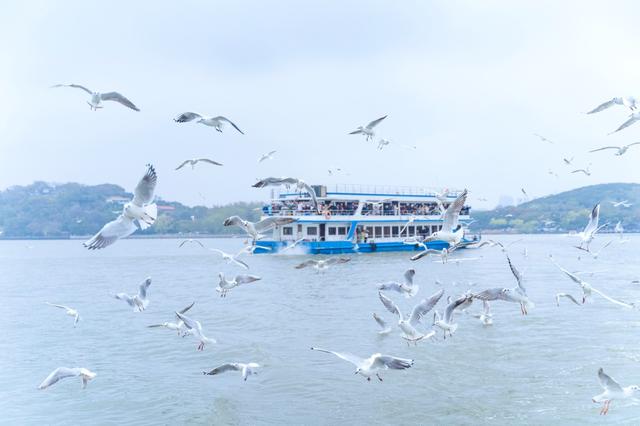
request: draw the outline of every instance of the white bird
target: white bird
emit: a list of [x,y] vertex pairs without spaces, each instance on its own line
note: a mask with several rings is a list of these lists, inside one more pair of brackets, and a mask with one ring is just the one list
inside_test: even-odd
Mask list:
[[587,176],[591,176],[591,172],[588,166],[587,168],[581,169],[577,169],[572,171],[571,173],[573,174],[578,173],[582,173]]
[[608,146],[595,149],[588,151],[591,153],[604,150],[613,149],[617,151],[613,154],[616,156],[621,156],[625,154],[630,147],[636,145],[640,144],[640,142],[635,142],[630,144],[621,146]]
[[238,126],[224,116],[220,116],[212,117],[204,116],[200,114],[192,112],[184,112],[176,117],[173,121],[180,123],[190,122],[191,121],[196,120],[196,122],[210,127],[214,127],[218,132],[222,132],[225,124],[226,123],[230,124],[233,128],[235,128],[239,133],[244,134],[238,127]]
[[240,371],[242,376],[243,380],[246,381],[249,375],[253,375],[257,374],[257,369],[261,367],[259,364],[251,362],[246,364],[242,363],[227,363],[215,368],[208,372],[204,371],[203,372],[204,375],[215,375],[223,373],[229,371]]
[[93,372],[85,368],[75,367],[76,368],[59,367],[49,374],[44,380],[38,387],[38,389],[42,390],[47,388],[61,380],[70,377],[81,377],[82,381],[82,388],[84,389],[89,381],[96,377],[96,373]]
[[488,301],[484,300],[483,301],[483,310],[481,313],[477,314],[471,314],[473,317],[479,319],[482,324],[482,325],[487,326],[493,325],[493,321],[492,316],[490,309],[490,305]]
[[629,303],[618,300],[611,297],[605,294],[599,290],[595,288],[586,282],[576,275],[563,268],[554,261],[553,257],[549,256],[551,261],[561,271],[574,282],[579,285],[583,293],[582,302],[583,304],[590,300],[592,293],[598,294],[608,301],[615,304],[623,307],[635,309],[636,307],[634,303]]
[[280,253],[282,253],[288,250],[290,250],[294,248],[300,243],[305,240],[303,239],[305,238],[301,238],[297,240],[296,240],[289,244],[285,247],[280,250]]
[[134,312],[141,312],[145,310],[149,303],[147,296],[148,289],[151,284],[151,279],[149,276],[139,287],[138,293],[132,297],[126,293],[118,293],[113,296],[117,299],[122,300],[128,303],[133,308]]
[[271,160],[276,152],[275,150],[274,150],[264,154],[263,153],[258,161],[258,163],[260,163],[266,160]]
[[265,232],[278,226],[288,224],[297,221],[297,219],[289,217],[280,217],[274,216],[266,218],[254,223],[243,219],[238,216],[231,216],[223,222],[224,226],[237,226],[244,230],[252,238],[254,246],[256,241],[264,237],[265,236],[260,233]]
[[376,353],[365,359],[348,353],[335,352],[319,348],[311,347],[311,350],[323,352],[332,354],[356,366],[355,374],[359,374],[365,377],[369,381],[371,380],[371,376],[375,375],[380,381],[384,380],[380,376],[380,370],[392,369],[399,370],[409,369],[415,361],[407,359]]
[[392,281],[393,282],[382,283],[377,285],[378,290],[385,291],[395,291],[403,294],[407,298],[415,296],[419,290],[419,286],[413,284],[413,279],[415,275],[415,269],[409,269],[403,275],[404,279],[403,283]]
[[425,242],[440,240],[447,242],[451,246],[457,245],[462,239],[464,235],[464,231],[461,225],[459,225],[459,216],[461,211],[465,204],[468,191],[465,189],[453,202],[449,204],[443,215],[443,219],[442,228],[438,231],[435,232],[425,239]]
[[310,266],[314,268],[318,272],[322,272],[329,268],[332,265],[346,263],[352,260],[351,258],[343,257],[331,257],[326,259],[320,260],[310,259],[295,266],[295,269],[302,269]]
[[451,338],[453,334],[457,329],[459,324],[453,322],[453,317],[455,310],[459,308],[464,305],[468,307],[468,297],[465,296],[457,299],[448,304],[444,311],[444,315],[442,318],[437,310],[434,313],[434,320],[433,324],[443,330],[443,335],[445,339],[448,331]]
[[585,227],[584,230],[576,234],[581,240],[580,245],[576,247],[583,250],[589,251],[589,246],[592,241],[599,230],[608,225],[609,224],[605,224],[601,226],[598,226],[599,223],[600,205],[599,203],[595,205],[590,214],[590,218],[588,223]]
[[64,305],[54,304],[47,302],[45,302],[47,305],[59,308],[65,310],[65,314],[74,317],[74,327],[76,327],[80,319],[80,316],[77,310],[70,307]]
[[220,293],[220,297],[226,297],[229,290],[242,284],[251,283],[262,279],[262,278],[254,275],[237,275],[231,280],[227,280],[221,271],[219,274],[219,283],[215,290]]
[[191,166],[192,170],[194,170],[197,163],[202,162],[210,164],[219,166],[223,166],[223,164],[207,158],[201,158],[197,159],[193,158],[195,159],[186,160],[179,165],[175,170],[178,170],[182,168],[188,164]]
[[411,313],[408,318],[404,317],[397,306],[388,298],[379,292],[379,296],[382,303],[390,312],[398,315],[398,326],[403,333],[402,338],[406,340],[408,345],[410,341],[416,344],[421,340],[433,337],[436,332],[432,330],[425,334],[420,332],[416,329],[421,320],[426,314],[432,310],[444,294],[444,290],[442,289],[428,298],[422,300],[419,304],[415,305]]
[[410,215],[408,219],[404,226],[401,229],[399,233],[399,235],[402,235],[409,225],[415,222],[419,217],[414,215]]
[[625,242],[629,240],[623,240],[624,228],[622,225],[621,221],[618,221],[614,229],[614,232],[618,234],[619,234],[620,242]]
[[522,275],[515,267],[512,263],[508,255],[506,255],[507,260],[511,271],[517,282],[517,286],[513,288],[494,288],[488,289],[474,295],[472,296],[478,299],[487,301],[500,300],[517,303],[520,305],[522,315],[528,315],[528,309],[535,307],[534,303],[530,301],[523,283],[524,280]]
[[148,163],[147,171],[134,190],[134,196],[131,202],[125,204],[122,212],[115,220],[108,223],[95,235],[90,239],[82,244],[90,250],[101,249],[115,243],[118,239],[125,238],[136,231],[137,227],[134,221],[137,221],[139,227],[143,230],[151,226],[155,221],[157,217],[157,205],[153,203],[155,189],[157,181],[157,176],[154,167]]
[[183,240],[179,245],[179,248],[184,247],[182,246],[188,243],[197,244],[201,247],[206,249],[206,248],[203,244],[203,243],[196,239],[192,239],[191,238]]
[[594,259],[598,259],[599,256],[602,251],[603,250],[613,243],[613,240],[610,240],[602,246],[598,251],[594,252],[589,251],[589,252],[592,256]]
[[574,297],[574,296],[568,293],[557,293],[555,297],[557,306],[559,307],[560,305],[560,298],[563,297],[564,297],[570,300],[574,303],[578,305],[580,305],[580,302],[577,301]]
[[632,110],[637,109],[637,102],[635,98],[630,96],[624,97],[616,97],[612,99],[601,104],[592,110],[586,113],[591,114],[599,112],[609,108],[615,105],[622,105]]
[[114,101],[136,111],[141,111],[132,102],[118,92],[109,92],[105,93],[93,92],[84,86],[76,84],[57,84],[51,87],[53,88],[62,87],[68,87],[80,89],[91,95],[91,99],[87,102],[92,110],[96,111],[98,109],[103,108],[102,103],[104,101]]
[[223,260],[225,260],[228,265],[232,263],[245,269],[249,270],[249,265],[243,261],[237,258],[242,254],[246,252],[246,248],[244,248],[234,255],[233,254],[229,254],[221,250],[213,248],[208,250],[220,254]]
[[602,368],[599,368],[598,373],[598,377],[600,384],[604,390],[604,392],[593,397],[592,400],[594,403],[598,403],[602,402],[603,404],[600,414],[605,415],[608,413],[611,402],[615,399],[626,399],[635,397],[636,392],[640,390],[640,386],[633,385],[625,387],[621,387],[621,385],[605,373]]
[[551,144],[555,143],[554,142],[539,134],[535,133],[532,134],[537,137],[541,140],[541,141],[550,143]]
[[525,197],[525,199],[528,199],[529,197],[527,193],[524,188],[521,188],[521,191]]
[[201,323],[186,316],[178,312],[176,312],[177,317],[184,322],[185,327],[191,331],[191,332],[200,342],[197,348],[198,351],[202,351],[206,343],[216,343],[216,339],[206,337],[203,333]]
[[569,158],[571,159],[565,157],[564,159],[563,157],[563,163],[564,161],[565,165],[572,165],[572,164],[574,157]]
[[360,126],[354,131],[348,134],[361,134],[366,136],[366,141],[372,140],[375,136],[374,128],[382,121],[388,116],[387,115],[372,121],[365,126]]
[[284,185],[288,187],[293,184],[299,190],[305,190],[310,196],[314,206],[316,212],[321,213],[319,209],[318,203],[315,191],[312,187],[302,180],[296,178],[286,177],[279,178],[275,177],[268,177],[257,182],[252,186],[256,188],[262,188],[270,186],[279,186]]
[[440,255],[442,258],[443,264],[446,260],[447,254],[448,254],[447,249],[443,248],[442,250],[430,249],[423,243],[416,243],[424,249],[418,253],[414,255],[410,258],[411,261],[415,261],[420,259],[423,257],[430,255]]
[[617,201],[619,202],[611,201],[611,204],[614,206],[612,207],[617,207],[622,206],[626,208],[630,207],[632,204],[633,203],[629,203],[628,200],[625,200],[621,201]]
[[384,319],[379,316],[375,313],[373,313],[373,317],[376,322],[377,322],[381,329],[381,330],[377,333],[381,335],[386,335],[392,331],[391,326],[390,328],[384,320]]
[[[160,324],[153,324],[146,327],[151,328],[168,328],[166,329],[177,331],[178,335],[180,335],[184,327],[184,322],[180,318],[176,316],[176,322],[164,322]],[[191,304],[179,311],[180,314],[184,314],[190,309],[194,306],[195,302],[192,302]]]
[[640,119],[640,111],[636,110],[629,115],[629,119],[622,124],[615,130],[614,131],[609,133],[609,135],[617,132],[630,126]]

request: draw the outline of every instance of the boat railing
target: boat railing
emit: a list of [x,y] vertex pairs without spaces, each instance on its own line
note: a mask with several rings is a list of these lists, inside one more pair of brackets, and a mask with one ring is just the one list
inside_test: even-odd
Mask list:
[[[271,206],[263,206],[262,213],[266,216],[307,216],[320,215],[326,218],[334,216],[353,216],[357,214],[364,216],[393,216],[406,217],[414,216],[418,218],[423,217],[440,217],[440,213],[437,209],[433,209],[426,211],[409,211],[403,210],[399,211],[393,210],[375,210],[377,209],[368,210],[364,209],[358,213],[358,209],[335,209],[323,210],[321,214],[311,208],[307,208],[299,210],[296,208],[274,208]],[[461,212],[461,216],[468,216],[468,208]]]
[[327,185],[327,193],[347,193],[360,194],[387,195],[391,196],[396,195],[410,195],[431,196],[435,197],[440,195],[445,192],[447,198],[456,198],[463,190],[443,189],[444,188],[429,187],[399,186],[389,185],[354,184],[353,184],[336,184],[332,185]]

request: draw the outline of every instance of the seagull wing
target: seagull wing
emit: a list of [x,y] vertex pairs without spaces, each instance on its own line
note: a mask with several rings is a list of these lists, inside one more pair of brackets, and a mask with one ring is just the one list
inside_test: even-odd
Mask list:
[[444,315],[444,319],[447,323],[451,323],[455,309],[467,301],[467,297],[462,297],[455,300],[446,307],[445,310]]
[[261,188],[269,186],[290,185],[297,185],[299,182],[299,180],[295,178],[285,177],[280,178],[274,177],[269,177],[261,180],[257,182],[252,186],[256,188]]
[[208,163],[213,165],[222,166],[223,166],[223,164],[207,158],[201,158],[196,160],[198,162],[203,162]]
[[442,228],[446,231],[450,231],[457,227],[460,212],[464,205],[467,197],[468,191],[465,189],[448,207],[444,213],[443,218],[443,224]]
[[309,266],[314,266],[318,264],[318,261],[311,259],[310,259],[295,266],[295,269],[302,269]]
[[399,319],[403,319],[402,315],[397,305],[390,299],[384,295],[380,292],[378,292],[380,300],[388,311],[393,314],[397,314],[399,318]]
[[483,301],[504,300],[508,300],[504,295],[504,290],[506,289],[502,288],[493,288],[487,289],[479,293],[473,295],[473,297]]
[[619,384],[615,380],[605,373],[602,368],[599,368],[598,373],[598,378],[601,385],[605,390],[611,391],[615,393],[621,393],[624,391]]
[[132,234],[138,229],[131,219],[121,214],[118,218],[104,225],[100,231],[90,239],[82,244],[90,250],[101,249],[112,244],[120,238],[124,238]]
[[618,132],[619,131],[627,127],[628,127],[637,121],[639,118],[633,115],[632,116],[613,132],[612,133]]
[[584,229],[583,233],[586,235],[595,233],[595,232],[598,227],[600,207],[600,204],[596,204],[592,210],[590,215],[590,219],[587,225]]
[[272,216],[273,217],[268,217],[254,224],[254,226],[257,232],[262,232],[270,229],[276,226],[283,225],[295,222],[298,219],[288,217],[284,217]]
[[325,263],[328,265],[338,264],[345,263],[351,261],[351,258],[343,257],[332,257],[328,259],[326,259]]
[[603,147],[591,150],[588,152],[595,152],[604,150],[611,149],[619,150],[620,148],[621,147],[613,146],[606,146],[608,147]]
[[414,326],[430,311],[433,309],[443,295],[444,293],[444,289],[440,290],[427,299],[425,299],[414,307],[409,319],[410,324]]
[[311,350],[323,352],[332,354],[346,361],[351,363],[357,367],[359,367],[363,364],[365,360],[363,358],[353,355],[349,353],[343,353],[331,351],[319,348],[311,347]]
[[557,294],[556,295],[556,302],[558,305],[559,307],[559,303],[560,297],[564,297],[570,300],[577,305],[581,305],[581,303],[576,300],[571,294],[565,293],[559,293]]
[[590,288],[593,292],[598,294],[610,302],[618,305],[621,306],[629,308],[634,308],[634,305],[626,302],[615,299],[605,294],[599,290],[593,287]]
[[202,329],[200,322],[192,319],[191,318],[184,315],[179,312],[175,312],[175,313],[179,319],[183,321],[185,325],[188,329],[196,329],[199,333]]
[[180,314],[184,314],[194,306],[195,302],[192,302],[191,304],[179,311]]
[[115,101],[127,107],[136,111],[140,111],[140,109],[134,105],[131,101],[121,94],[117,92],[107,92],[100,95],[101,100],[106,101]]
[[243,368],[237,363],[227,363],[215,368],[208,372],[204,372],[205,375],[215,375],[223,373],[229,371],[239,371]]
[[576,275],[563,268],[559,265],[552,259],[552,263],[557,267],[564,273],[573,281],[583,287],[587,284]]
[[152,202],[157,181],[157,175],[155,169],[152,164],[147,164],[147,170],[144,176],[139,182],[136,187],[134,193],[133,204],[141,207]]
[[372,121],[368,124],[367,124],[366,128],[370,130],[374,128],[376,126],[388,116],[386,115],[382,117]]
[[415,261],[421,259],[421,258],[430,254],[441,254],[441,252],[437,250],[431,249],[428,249],[424,250],[411,257],[410,260]]
[[75,377],[80,375],[80,369],[76,368],[58,367],[51,373],[45,379],[38,387],[38,389],[45,389],[50,386],[58,382],[59,380],[70,377]]
[[148,289],[151,284],[151,278],[147,278],[144,282],[141,283],[139,287],[138,296],[142,299],[146,299]]
[[179,123],[188,122],[193,120],[202,118],[202,115],[192,112],[184,112],[176,117],[174,120],[175,121]]
[[186,160],[180,164],[175,170],[178,170],[182,168],[186,165],[190,163],[192,161],[190,160]]
[[47,305],[63,309],[67,310],[72,309],[64,305],[54,304],[47,302],[44,303],[47,304]]
[[627,148],[633,146],[633,145],[637,145],[640,144],[640,142],[636,142],[626,145]]
[[246,221],[244,220],[238,216],[234,215],[226,219],[223,223],[224,226],[237,226],[243,228],[241,229],[246,229]]
[[615,105],[615,98],[601,104],[594,109],[588,112],[587,113],[587,114],[591,114],[599,112],[604,110],[614,105]]
[[373,317],[374,319],[382,329],[386,329],[387,328],[387,324],[386,321],[375,313],[373,313]]
[[372,364],[372,367],[384,368],[400,370],[410,368],[413,364],[414,361],[410,359],[405,359],[387,355],[375,354]]
[[82,90],[86,92],[91,95],[93,94],[93,92],[87,88],[81,85],[77,84],[57,84],[53,86],[51,86],[52,88],[65,87],[77,88]]
[[320,213],[317,199],[316,194],[313,188],[305,182],[299,181],[299,185],[300,185],[307,191],[311,198],[314,205],[315,209],[316,212]]
[[217,116],[219,117],[215,117],[214,120],[223,121],[228,123],[236,129],[239,133],[244,134],[238,127],[236,124],[235,124],[230,120],[223,116]]
[[262,278],[254,275],[249,275],[243,274],[241,275],[237,275],[235,278],[237,285],[254,282],[260,280]]
[[526,295],[526,290],[523,284],[523,279],[522,275],[516,268],[511,261],[509,256],[507,255],[506,255],[510,269],[515,278],[516,278],[518,287],[520,292]]

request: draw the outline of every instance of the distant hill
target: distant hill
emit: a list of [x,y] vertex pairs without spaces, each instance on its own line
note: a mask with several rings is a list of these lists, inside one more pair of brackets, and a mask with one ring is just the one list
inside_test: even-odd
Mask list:
[[[117,185],[107,184],[92,186],[70,183],[58,185],[42,182],[36,182],[27,186],[15,186],[0,192],[0,237],[63,237],[77,235],[87,235],[95,233],[107,222],[114,219],[122,210],[122,205],[133,196]],[[155,225],[143,232],[137,233],[152,234],[196,233],[215,234],[235,233],[239,231],[221,225],[226,217],[236,214],[250,220],[257,220],[261,214],[256,208],[261,207],[261,203],[238,203],[210,208],[202,206],[188,207],[176,202],[160,200],[156,200],[159,207],[159,214]]]
[[[570,230],[582,230],[588,221],[588,215],[596,203],[601,203],[600,224],[611,223],[609,230],[613,229],[617,221],[622,221],[625,231],[640,232],[640,184],[622,183],[611,183],[594,185],[580,188],[549,196],[534,199],[516,206],[502,207],[489,211],[472,211],[472,217],[477,221],[471,226],[471,230],[486,230],[523,233],[556,232],[566,232]],[[629,207],[613,207],[612,202],[627,200],[633,205]]]

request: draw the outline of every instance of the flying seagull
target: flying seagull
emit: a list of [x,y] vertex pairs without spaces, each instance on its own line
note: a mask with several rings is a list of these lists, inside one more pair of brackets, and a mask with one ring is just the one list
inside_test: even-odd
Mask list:
[[591,153],[604,150],[613,149],[617,151],[613,154],[616,156],[621,156],[626,153],[628,149],[632,146],[640,144],[640,142],[635,142],[630,144],[621,146],[608,146],[595,149],[588,151]]
[[275,177],[268,177],[257,182],[252,186],[256,188],[262,188],[270,186],[279,186],[284,185],[287,187],[294,185],[299,190],[305,190],[309,195],[314,205],[315,211],[320,212],[316,195],[315,191],[312,187],[302,180],[296,178],[286,177],[279,178]]
[[291,223],[297,221],[297,219],[289,217],[280,217],[274,216],[266,218],[254,223],[243,219],[238,216],[231,216],[223,222],[224,226],[237,226],[244,230],[248,235],[252,237],[254,245],[257,240],[264,237],[261,233],[269,230],[277,226]]
[[574,296],[568,293],[557,293],[555,297],[557,306],[559,307],[560,305],[560,298],[563,297],[564,297],[570,300],[574,303],[578,305],[580,305],[580,302],[577,301],[574,297]]
[[241,275],[237,275],[231,280],[226,279],[223,273],[220,271],[219,276],[220,281],[218,285],[215,290],[220,293],[220,297],[226,297],[229,290],[242,284],[251,283],[262,279],[262,278],[254,275],[247,275],[243,274]]
[[385,283],[378,284],[377,286],[378,290],[385,291],[395,291],[403,294],[407,298],[415,296],[419,290],[419,286],[413,284],[413,279],[415,275],[415,270],[414,268],[406,270],[403,276],[405,278],[403,283],[393,281]]
[[384,319],[379,316],[375,313],[373,313],[373,317],[374,319],[380,327],[382,329],[377,333],[381,335],[386,335],[392,331],[391,326],[390,328],[384,320]]
[[221,250],[213,248],[208,250],[220,254],[223,260],[224,260],[229,264],[234,264],[248,270],[249,269],[249,265],[243,261],[237,258],[242,254],[246,252],[246,247],[239,251],[236,255],[229,254]]
[[611,204],[614,206],[612,207],[617,207],[622,206],[626,208],[630,207],[632,204],[627,201],[629,200],[625,200],[621,201],[617,201],[619,202],[611,201]]
[[564,161],[565,165],[572,165],[572,164],[574,157],[569,158],[571,159],[565,157],[564,159],[563,157],[563,163]]
[[442,228],[432,234],[423,241],[428,242],[436,240],[441,240],[447,242],[452,246],[458,244],[462,239],[464,232],[462,227],[459,223],[459,216],[461,211],[465,204],[468,191],[465,189],[453,202],[449,204],[443,215],[443,219]]
[[74,317],[74,327],[76,327],[80,319],[80,316],[77,310],[64,305],[54,304],[47,302],[45,302],[47,305],[59,308],[65,310],[65,314]]
[[551,144],[555,143],[554,142],[539,134],[535,133],[532,134],[537,137],[541,140],[541,141],[550,143]]
[[53,88],[62,87],[68,87],[80,89],[88,93],[91,97],[90,101],[87,101],[91,109],[95,111],[98,109],[103,108],[102,101],[114,101],[136,111],[141,111],[132,102],[118,92],[109,92],[105,93],[93,92],[82,85],[74,84],[57,84],[51,87]]
[[418,343],[417,341],[435,336],[435,332],[431,331],[425,334],[420,332],[416,329],[421,320],[426,314],[432,310],[444,294],[444,290],[442,289],[428,298],[415,305],[409,317],[405,319],[398,307],[398,306],[380,292],[378,293],[381,301],[387,310],[393,314],[398,315],[398,326],[403,332],[402,337],[408,342]]
[[382,121],[388,116],[386,115],[382,117],[372,121],[365,126],[360,126],[354,131],[348,134],[361,134],[366,136],[366,141],[373,140],[375,133],[373,129]]
[[318,272],[324,271],[329,268],[330,265],[346,263],[352,260],[351,258],[343,257],[329,257],[331,258],[320,260],[310,259],[295,266],[295,269],[302,269],[310,266],[314,268]]
[[59,367],[49,374],[44,380],[38,387],[38,389],[42,390],[47,388],[61,380],[70,377],[81,377],[82,381],[82,388],[84,389],[89,381],[95,378],[96,374],[85,368],[74,367],[76,368]]
[[274,159],[273,158],[273,157],[276,152],[275,150],[274,150],[262,155],[258,161],[258,163],[260,163],[266,160]]
[[200,342],[197,348],[198,351],[203,351],[206,343],[216,343],[216,339],[206,337],[203,333],[201,323],[198,321],[192,319],[179,312],[176,312],[176,316],[183,321],[185,326]]
[[399,370],[409,369],[415,361],[407,359],[376,353],[365,359],[348,353],[335,352],[319,348],[311,347],[311,350],[323,352],[332,354],[356,366],[355,374],[359,374],[365,377],[369,381],[371,380],[371,376],[375,375],[380,381],[384,380],[380,376],[380,370],[392,369]]
[[633,385],[625,387],[621,387],[616,381],[605,373],[602,368],[599,368],[598,373],[598,377],[600,384],[604,390],[604,392],[593,397],[592,400],[594,403],[598,403],[602,402],[603,404],[600,414],[605,415],[608,413],[611,402],[615,399],[626,399],[635,397],[636,392],[640,390],[640,386]]
[[506,255],[507,260],[511,271],[517,282],[517,286],[513,288],[492,288],[473,295],[473,297],[485,301],[502,300],[504,301],[518,303],[521,308],[521,312],[524,316],[528,314],[528,308],[532,308],[536,305],[529,299],[525,288],[523,284],[524,279],[521,273],[515,268],[508,255]]
[[573,170],[571,173],[573,174],[578,173],[582,173],[587,176],[591,176],[591,172],[589,168],[589,167],[586,168]]
[[433,324],[443,330],[443,337],[445,338],[448,331],[451,338],[452,334],[458,329],[458,324],[453,322],[453,315],[456,309],[461,308],[463,305],[468,306],[468,297],[464,296],[453,301],[449,303],[445,309],[443,318],[438,311],[434,311],[434,320]]
[[609,224],[598,226],[599,221],[600,207],[599,203],[595,205],[590,214],[590,218],[588,223],[585,227],[584,230],[576,235],[581,239],[580,245],[576,247],[583,250],[589,251],[589,246],[598,231]]
[[[175,330],[180,335],[184,327],[184,322],[176,316],[176,322],[164,322],[160,324],[153,324],[146,327],[150,328],[166,328],[170,330]],[[184,314],[190,309],[194,306],[195,302],[192,302],[191,304],[179,311],[180,314]]]
[[492,314],[491,314],[489,301],[483,300],[483,310],[481,313],[477,314],[471,314],[474,318],[478,318],[482,324],[482,325],[487,326],[489,326],[493,324]]
[[242,363],[227,363],[215,368],[208,372],[204,371],[203,372],[204,375],[215,375],[223,373],[229,371],[240,371],[242,376],[243,380],[246,381],[249,375],[257,374],[257,369],[261,367],[259,364],[251,362],[246,364]]
[[218,132],[222,132],[225,124],[226,123],[230,124],[233,128],[235,128],[239,133],[244,134],[238,127],[238,126],[224,116],[209,117],[193,112],[184,112],[176,117],[173,121],[180,123],[190,122],[191,121],[196,120],[196,122],[210,127],[214,127]]
[[630,126],[640,119],[640,111],[636,110],[629,115],[629,118],[615,130],[614,131],[609,133],[609,135],[617,132]]
[[124,205],[122,213],[114,220],[108,223],[95,235],[90,239],[82,244],[90,250],[101,249],[115,243],[118,239],[125,238],[135,232],[138,228],[134,222],[137,221],[139,227],[143,230],[148,228],[155,222],[157,215],[157,205],[153,203],[154,193],[157,181],[157,176],[154,167],[148,163],[146,173],[137,185],[134,192],[134,196],[132,200]]
[[122,300],[128,303],[133,308],[134,312],[140,312],[145,310],[148,305],[149,301],[147,297],[147,293],[148,289],[151,284],[151,279],[149,276],[139,287],[138,293],[132,297],[126,293],[118,293],[113,296],[117,299]]
[[193,239],[189,238],[191,239],[186,239],[182,241],[179,245],[179,248],[183,247],[185,244],[190,243],[197,244],[201,247],[206,249],[206,248],[203,244],[203,243],[196,239]]
[[186,160],[179,165],[175,170],[179,170],[181,169],[188,164],[191,165],[192,170],[194,170],[197,163],[202,162],[212,164],[212,165],[223,166],[223,164],[207,158],[201,158],[197,159],[194,159]]
[[631,110],[636,110],[637,108],[636,102],[637,102],[635,98],[630,96],[625,97],[616,97],[612,99],[601,104],[592,110],[586,113],[591,114],[599,112],[609,108],[615,105],[621,105],[625,106]]

